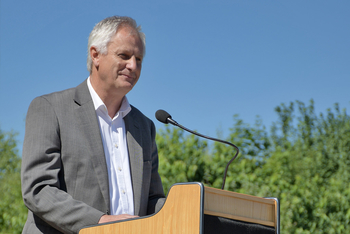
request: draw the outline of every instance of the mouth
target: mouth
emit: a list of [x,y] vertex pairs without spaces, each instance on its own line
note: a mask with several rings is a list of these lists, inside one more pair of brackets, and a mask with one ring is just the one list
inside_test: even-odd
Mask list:
[[130,74],[126,74],[122,73],[118,75],[122,76],[125,77],[125,78],[134,80],[136,78],[132,75]]
[[124,80],[129,83],[133,86],[137,79],[136,78],[134,75],[130,74],[121,73],[120,75],[119,73],[119,76],[123,77]]

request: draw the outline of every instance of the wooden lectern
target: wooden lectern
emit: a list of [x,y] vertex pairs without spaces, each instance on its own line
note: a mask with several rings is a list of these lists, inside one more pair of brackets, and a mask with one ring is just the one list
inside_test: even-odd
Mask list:
[[228,191],[205,187],[200,183],[181,183],[172,186],[166,199],[165,203],[160,211],[152,215],[127,220],[87,227],[80,230],[79,234],[113,234],[111,233],[134,234],[138,233],[147,234],[174,234],[179,233],[183,234],[240,233],[258,234],[269,233],[279,234],[279,204],[277,199],[269,198],[262,198]]

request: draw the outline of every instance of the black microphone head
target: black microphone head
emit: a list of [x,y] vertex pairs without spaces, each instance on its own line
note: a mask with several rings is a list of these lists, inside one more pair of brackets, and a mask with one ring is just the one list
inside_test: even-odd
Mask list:
[[166,124],[170,123],[168,122],[168,118],[172,119],[170,118],[172,118],[170,114],[165,111],[160,109],[161,110],[156,111],[155,116],[157,120],[165,124]]

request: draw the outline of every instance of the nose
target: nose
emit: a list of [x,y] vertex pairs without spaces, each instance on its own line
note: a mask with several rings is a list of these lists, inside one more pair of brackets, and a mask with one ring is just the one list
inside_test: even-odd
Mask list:
[[131,56],[127,63],[127,68],[130,70],[134,71],[137,69],[138,63],[137,65],[137,61],[135,57],[136,56]]

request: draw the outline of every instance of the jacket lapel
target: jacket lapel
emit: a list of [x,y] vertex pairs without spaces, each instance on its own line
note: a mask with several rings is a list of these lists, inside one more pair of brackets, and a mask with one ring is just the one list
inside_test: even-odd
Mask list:
[[[141,203],[140,205],[141,197],[142,186],[143,162],[143,157],[142,148],[138,142],[142,142],[142,134],[139,133],[140,130],[138,124],[133,117],[135,112],[132,109],[129,114],[124,117],[125,124],[127,141],[129,156],[131,174],[133,190],[134,200],[134,211],[135,215],[139,214]],[[133,121],[130,120],[133,119]]]
[[109,209],[110,205],[108,180],[107,167],[99,125],[94,106],[87,84],[87,80],[86,80],[77,87],[74,100],[78,106],[75,112],[75,116],[84,132],[87,137],[86,138],[88,142],[88,146],[91,151],[90,158],[92,162],[97,179],[107,207]]

